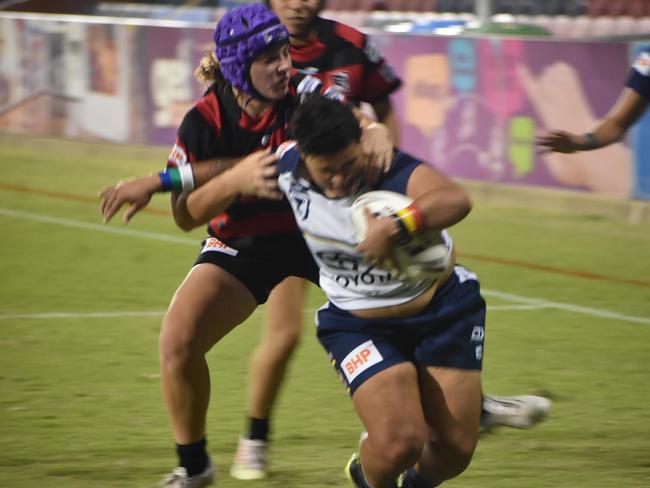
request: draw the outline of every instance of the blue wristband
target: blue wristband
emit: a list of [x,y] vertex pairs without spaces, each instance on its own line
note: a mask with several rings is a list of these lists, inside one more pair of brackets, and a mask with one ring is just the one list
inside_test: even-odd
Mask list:
[[160,180],[162,185],[162,189],[165,193],[166,192],[173,190],[173,185],[172,180],[170,174],[165,171],[160,171],[159,174]]

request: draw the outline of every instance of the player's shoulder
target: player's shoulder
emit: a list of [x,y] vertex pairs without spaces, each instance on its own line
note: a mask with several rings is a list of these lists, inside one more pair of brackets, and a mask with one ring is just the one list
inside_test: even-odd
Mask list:
[[647,46],[639,52],[634,61],[632,65],[633,70],[641,75],[646,77],[650,77],[650,46]]
[[394,153],[393,159],[391,167],[387,173],[404,171],[410,169],[411,170],[420,165],[423,164],[422,160],[398,148],[395,148]]
[[390,168],[387,172],[383,174],[379,181],[376,189],[385,190],[406,194],[406,189],[409,179],[416,168],[424,163],[418,158],[414,156],[395,148],[394,153],[393,160]]
[[182,129],[184,127],[188,130],[193,130],[201,127],[208,126],[219,129],[222,124],[222,120],[225,114],[223,105],[217,94],[216,90],[211,89],[195,102],[194,106],[186,113],[181,124]]
[[293,173],[297,168],[300,162],[300,155],[295,141],[291,140],[283,143],[277,148],[275,153],[278,159],[277,165],[278,171],[280,174],[292,172]]
[[367,41],[367,36],[360,31],[346,24],[330,19],[319,18],[318,17],[319,37],[325,42],[336,39],[344,41],[359,49],[363,49]]

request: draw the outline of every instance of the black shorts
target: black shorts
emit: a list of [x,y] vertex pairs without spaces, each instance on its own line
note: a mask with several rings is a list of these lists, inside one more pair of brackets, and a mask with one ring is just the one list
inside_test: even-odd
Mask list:
[[202,242],[202,250],[194,264],[210,263],[220,267],[234,276],[248,288],[255,297],[259,305],[266,302],[271,291],[274,287],[287,277],[292,276],[301,277],[318,284],[319,271],[301,234],[297,233],[266,236],[255,236],[234,238],[224,242],[211,236]]

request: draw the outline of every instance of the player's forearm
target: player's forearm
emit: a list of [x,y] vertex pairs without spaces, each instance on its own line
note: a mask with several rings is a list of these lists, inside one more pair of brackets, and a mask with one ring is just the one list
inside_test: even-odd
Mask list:
[[627,129],[627,128],[620,125],[615,121],[611,119],[604,119],[590,132],[577,137],[577,141],[579,146],[579,150],[586,151],[598,149],[607,146],[620,140],[624,135]]
[[192,168],[194,176],[195,187],[200,187],[215,177],[234,166],[241,158],[220,158],[218,159],[206,160],[192,163]]
[[426,193],[417,198],[414,203],[420,211],[422,215],[422,228],[441,230],[452,226],[463,220],[470,213],[472,206],[471,201],[467,193],[454,183],[447,186],[441,187]]
[[582,136],[580,140],[581,150],[588,150],[601,148],[621,140],[629,129],[642,115],[648,107],[649,101],[630,88],[626,88],[615,105],[606,116],[606,117],[599,122],[592,131]]
[[185,216],[194,227],[209,222],[212,218],[221,213],[229,206],[239,193],[239,190],[233,177],[232,172],[226,171],[222,174],[212,178],[205,184],[188,195],[185,199],[184,203],[186,212]]
[[[205,205],[204,200],[208,199],[206,193],[201,189],[209,182],[235,165],[239,160],[239,158],[222,158],[191,163],[191,170],[193,175],[194,185],[194,189],[180,193],[172,193],[171,202],[171,207],[174,220],[178,227],[185,231],[189,231],[208,222],[213,217],[219,214],[218,208],[212,215],[206,217],[203,213],[209,211],[200,206]],[[199,206],[201,210],[195,209],[193,213],[188,206],[188,197],[199,191],[199,196],[192,199],[197,201],[196,206]],[[164,191],[161,184],[159,191]]]
[[394,111],[388,97],[383,100],[372,104],[374,110],[378,121],[386,126],[391,137],[392,143],[399,146],[399,135],[398,122]]

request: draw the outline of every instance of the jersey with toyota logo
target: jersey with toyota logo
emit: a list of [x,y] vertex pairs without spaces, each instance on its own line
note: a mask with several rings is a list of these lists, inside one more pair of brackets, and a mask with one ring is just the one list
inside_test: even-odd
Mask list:
[[[356,250],[358,243],[354,238],[355,232],[349,216],[351,206],[355,199],[363,193],[372,190],[386,190],[405,194],[408,180],[414,169],[422,163],[406,153],[396,151],[391,168],[374,187],[361,187],[354,195],[343,198],[328,198],[320,190],[300,175],[301,158],[294,143],[287,143],[278,150],[279,186],[288,199],[293,209],[297,223],[320,269],[320,285],[330,301],[339,308],[349,310],[384,307],[404,303],[420,295],[434,283],[433,279],[416,281],[400,279],[390,271],[365,263],[363,254]],[[442,233],[450,249],[453,243],[447,232]]]

